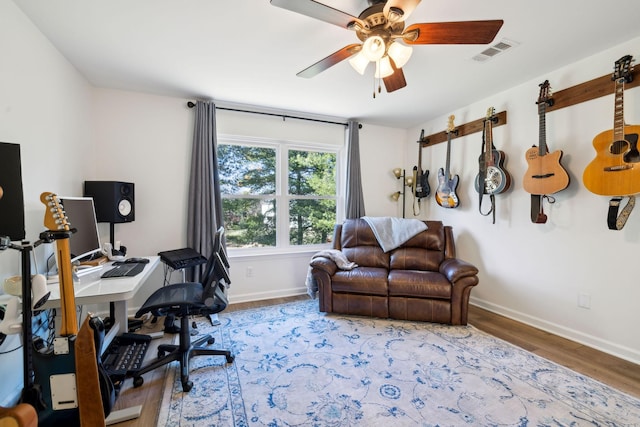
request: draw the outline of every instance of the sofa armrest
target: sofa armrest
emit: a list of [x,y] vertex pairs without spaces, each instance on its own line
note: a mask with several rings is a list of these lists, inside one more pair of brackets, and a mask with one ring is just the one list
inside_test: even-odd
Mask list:
[[316,257],[311,260],[310,265],[313,269],[321,270],[329,275],[330,277],[334,275],[338,268],[335,262],[329,258],[323,257]]
[[452,283],[456,282],[463,278],[477,275],[478,269],[473,265],[465,261],[461,260],[457,258],[448,258],[443,261],[440,265],[439,270],[442,274],[446,276],[448,280]]

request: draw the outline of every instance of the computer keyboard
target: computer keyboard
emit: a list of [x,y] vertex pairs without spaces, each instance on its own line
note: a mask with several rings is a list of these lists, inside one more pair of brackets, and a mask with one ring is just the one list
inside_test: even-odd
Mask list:
[[101,278],[110,278],[127,277],[131,277],[136,275],[143,271],[145,264],[141,263],[126,263],[115,266],[101,275]]

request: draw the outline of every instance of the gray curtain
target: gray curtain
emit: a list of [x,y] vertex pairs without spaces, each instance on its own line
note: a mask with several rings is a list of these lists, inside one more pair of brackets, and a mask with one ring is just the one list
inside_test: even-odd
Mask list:
[[[197,101],[195,108],[195,118],[188,197],[187,240],[187,246],[194,249],[207,257],[211,255],[215,232],[223,223],[222,205],[221,201],[217,154],[217,140],[215,106],[214,102]],[[189,280],[200,281],[201,271],[195,269]]]
[[362,187],[359,147],[359,123],[353,120],[348,120],[348,145],[347,168],[346,195],[346,219],[360,218],[365,215],[365,210]]

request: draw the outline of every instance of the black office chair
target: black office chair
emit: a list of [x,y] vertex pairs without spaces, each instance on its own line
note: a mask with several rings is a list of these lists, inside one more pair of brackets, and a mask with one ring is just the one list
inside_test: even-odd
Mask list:
[[214,338],[207,334],[192,343],[189,322],[189,317],[195,315],[202,315],[206,316],[224,311],[228,304],[226,290],[230,283],[228,270],[229,263],[222,242],[224,228],[220,227],[216,233],[212,253],[208,260],[203,275],[202,283],[190,282],[167,285],[157,290],[149,297],[138,311],[135,317],[140,317],[148,312],[158,315],[165,315],[172,314],[180,318],[179,345],[163,344],[158,347],[158,357],[149,363],[133,373],[135,388],[143,384],[143,374],[173,361],[180,361],[182,387],[184,392],[189,392],[193,385],[189,378],[189,361],[191,357],[201,355],[225,356],[227,363],[233,363],[234,357],[230,351],[225,350],[206,348],[204,344],[210,345],[214,343]]

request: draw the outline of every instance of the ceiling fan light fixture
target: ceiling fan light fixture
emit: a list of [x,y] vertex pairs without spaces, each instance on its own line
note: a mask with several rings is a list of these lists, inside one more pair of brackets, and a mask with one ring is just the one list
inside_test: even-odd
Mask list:
[[413,48],[402,44],[397,42],[392,42],[388,49],[388,54],[393,60],[396,68],[401,68],[407,63],[410,58],[412,54]]
[[375,78],[384,78],[389,76],[394,73],[393,67],[391,65],[390,61],[389,56],[384,56],[381,60],[376,62],[376,67]]
[[386,48],[384,40],[379,35],[375,35],[369,37],[364,41],[362,51],[365,56],[369,61],[374,62],[380,60],[384,55]]
[[391,23],[401,20],[404,15],[404,11],[397,7],[393,7],[393,6],[389,8],[389,11],[387,17],[388,21],[393,22]]
[[360,74],[363,75],[367,67],[370,62],[368,58],[364,54],[361,49],[359,53],[353,56],[349,60],[350,65]]

